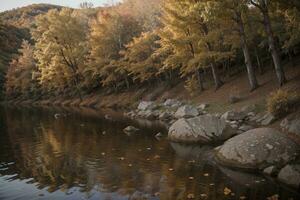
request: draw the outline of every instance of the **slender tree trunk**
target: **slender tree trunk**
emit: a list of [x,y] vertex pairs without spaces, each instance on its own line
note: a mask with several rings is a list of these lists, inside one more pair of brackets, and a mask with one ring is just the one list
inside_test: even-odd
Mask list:
[[125,78],[126,88],[129,89],[130,87],[129,81],[127,76],[125,76]]
[[[268,38],[269,48],[271,52],[272,57],[275,68],[276,73],[280,86],[284,85],[284,84],[286,81],[285,73],[281,64],[281,61],[278,49],[277,49],[275,40],[271,25],[270,19],[269,17],[268,10],[266,9],[264,10],[262,10],[264,21],[265,30],[267,34]],[[264,2],[263,0],[262,2]]]
[[223,82],[221,80],[217,71],[217,67],[216,67],[215,63],[211,63],[211,66],[213,77],[215,84],[215,90],[218,90],[223,84]]
[[257,47],[254,47],[254,51],[255,55],[258,68],[260,75],[264,74],[263,73],[263,71],[260,59],[258,54]]
[[236,21],[238,25],[239,29],[240,38],[241,40],[241,44],[244,56],[246,66],[248,75],[249,83],[250,83],[251,91],[256,90],[254,89],[258,88],[258,85],[254,70],[250,55],[245,33],[244,26],[242,19],[241,13],[236,10],[235,13],[236,17]]
[[79,78],[77,74],[75,76],[75,84],[76,90],[80,99],[81,102],[83,100],[81,92],[79,86]]
[[288,50],[288,55],[290,62],[291,60],[292,67],[295,67],[296,66],[294,60],[293,59],[292,52],[291,54],[290,50]]
[[197,72],[197,76],[199,85],[200,91],[204,91],[203,80],[202,74],[202,70],[200,69],[198,69]]

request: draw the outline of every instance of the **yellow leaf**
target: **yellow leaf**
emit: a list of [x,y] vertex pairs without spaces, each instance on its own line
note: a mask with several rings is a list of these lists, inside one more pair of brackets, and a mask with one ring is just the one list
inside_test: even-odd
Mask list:
[[225,187],[224,190],[224,195],[228,195],[232,192],[229,188]]

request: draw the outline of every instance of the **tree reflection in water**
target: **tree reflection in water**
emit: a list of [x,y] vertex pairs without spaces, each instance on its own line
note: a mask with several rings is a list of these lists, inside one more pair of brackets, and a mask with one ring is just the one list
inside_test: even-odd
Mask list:
[[[9,186],[24,181],[43,192],[44,197],[50,197],[56,199],[64,199],[68,196],[72,199],[82,198],[97,199],[162,199],[166,200],[183,199],[190,197],[197,199],[239,199],[245,195],[248,199],[263,199],[278,193],[283,200],[292,197],[297,200],[299,194],[262,177],[232,171],[217,166],[212,159],[212,147],[206,146],[186,146],[168,142],[165,138],[159,141],[153,136],[158,132],[166,132],[159,124],[147,123],[143,121],[136,122],[122,117],[117,113],[109,111],[104,112],[112,117],[105,117],[103,113],[90,109],[71,109],[23,108],[8,107],[0,110],[1,130],[0,139],[0,181],[0,199],[9,193],[12,198],[17,196],[27,200],[29,194],[14,190]],[[133,125],[143,130],[138,134],[129,137],[121,131],[128,125]],[[229,188],[233,192],[224,196],[224,188]],[[60,113],[60,117],[55,120],[55,113]]]

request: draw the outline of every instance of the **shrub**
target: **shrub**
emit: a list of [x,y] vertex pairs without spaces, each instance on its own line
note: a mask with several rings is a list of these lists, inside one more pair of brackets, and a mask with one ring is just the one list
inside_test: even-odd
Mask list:
[[197,79],[195,75],[193,75],[193,76],[189,78],[185,81],[185,85],[184,86],[186,90],[187,90],[192,97],[196,95],[200,89],[199,88]]
[[272,114],[276,117],[281,117],[289,113],[298,106],[298,105],[300,101],[300,95],[295,92],[291,92],[284,90],[280,89],[275,92],[271,93],[270,97],[267,100],[267,106],[268,112]]

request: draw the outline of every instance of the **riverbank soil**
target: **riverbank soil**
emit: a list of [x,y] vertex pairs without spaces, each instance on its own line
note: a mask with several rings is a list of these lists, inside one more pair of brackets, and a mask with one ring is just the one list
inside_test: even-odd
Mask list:
[[[274,71],[269,65],[263,74],[257,74],[257,78],[259,83],[259,88],[252,92],[250,92],[248,80],[246,72],[241,72],[234,75],[223,80],[225,83],[220,89],[216,91],[212,83],[208,82],[205,83],[205,90],[201,92],[200,91],[192,97],[184,87],[184,82],[180,82],[172,87],[166,84],[161,84],[153,86],[146,86],[138,88],[133,88],[127,91],[115,93],[113,92],[109,93],[106,91],[98,91],[86,96],[81,100],[78,98],[67,99],[63,97],[56,97],[45,100],[34,101],[30,100],[26,101],[19,99],[9,103],[22,104],[51,105],[72,106],[79,106],[101,108],[120,108],[129,110],[135,108],[141,100],[162,101],[169,98],[172,98],[197,104],[208,103],[211,105],[208,109],[209,112],[216,113],[221,113],[233,109],[239,109],[246,105],[257,104],[259,111],[265,111],[266,98],[273,92],[280,88]],[[288,81],[282,88],[285,90],[300,91],[300,56],[293,67],[292,63],[286,63],[284,67]],[[237,97],[239,100],[235,103],[230,103],[230,97]]]

